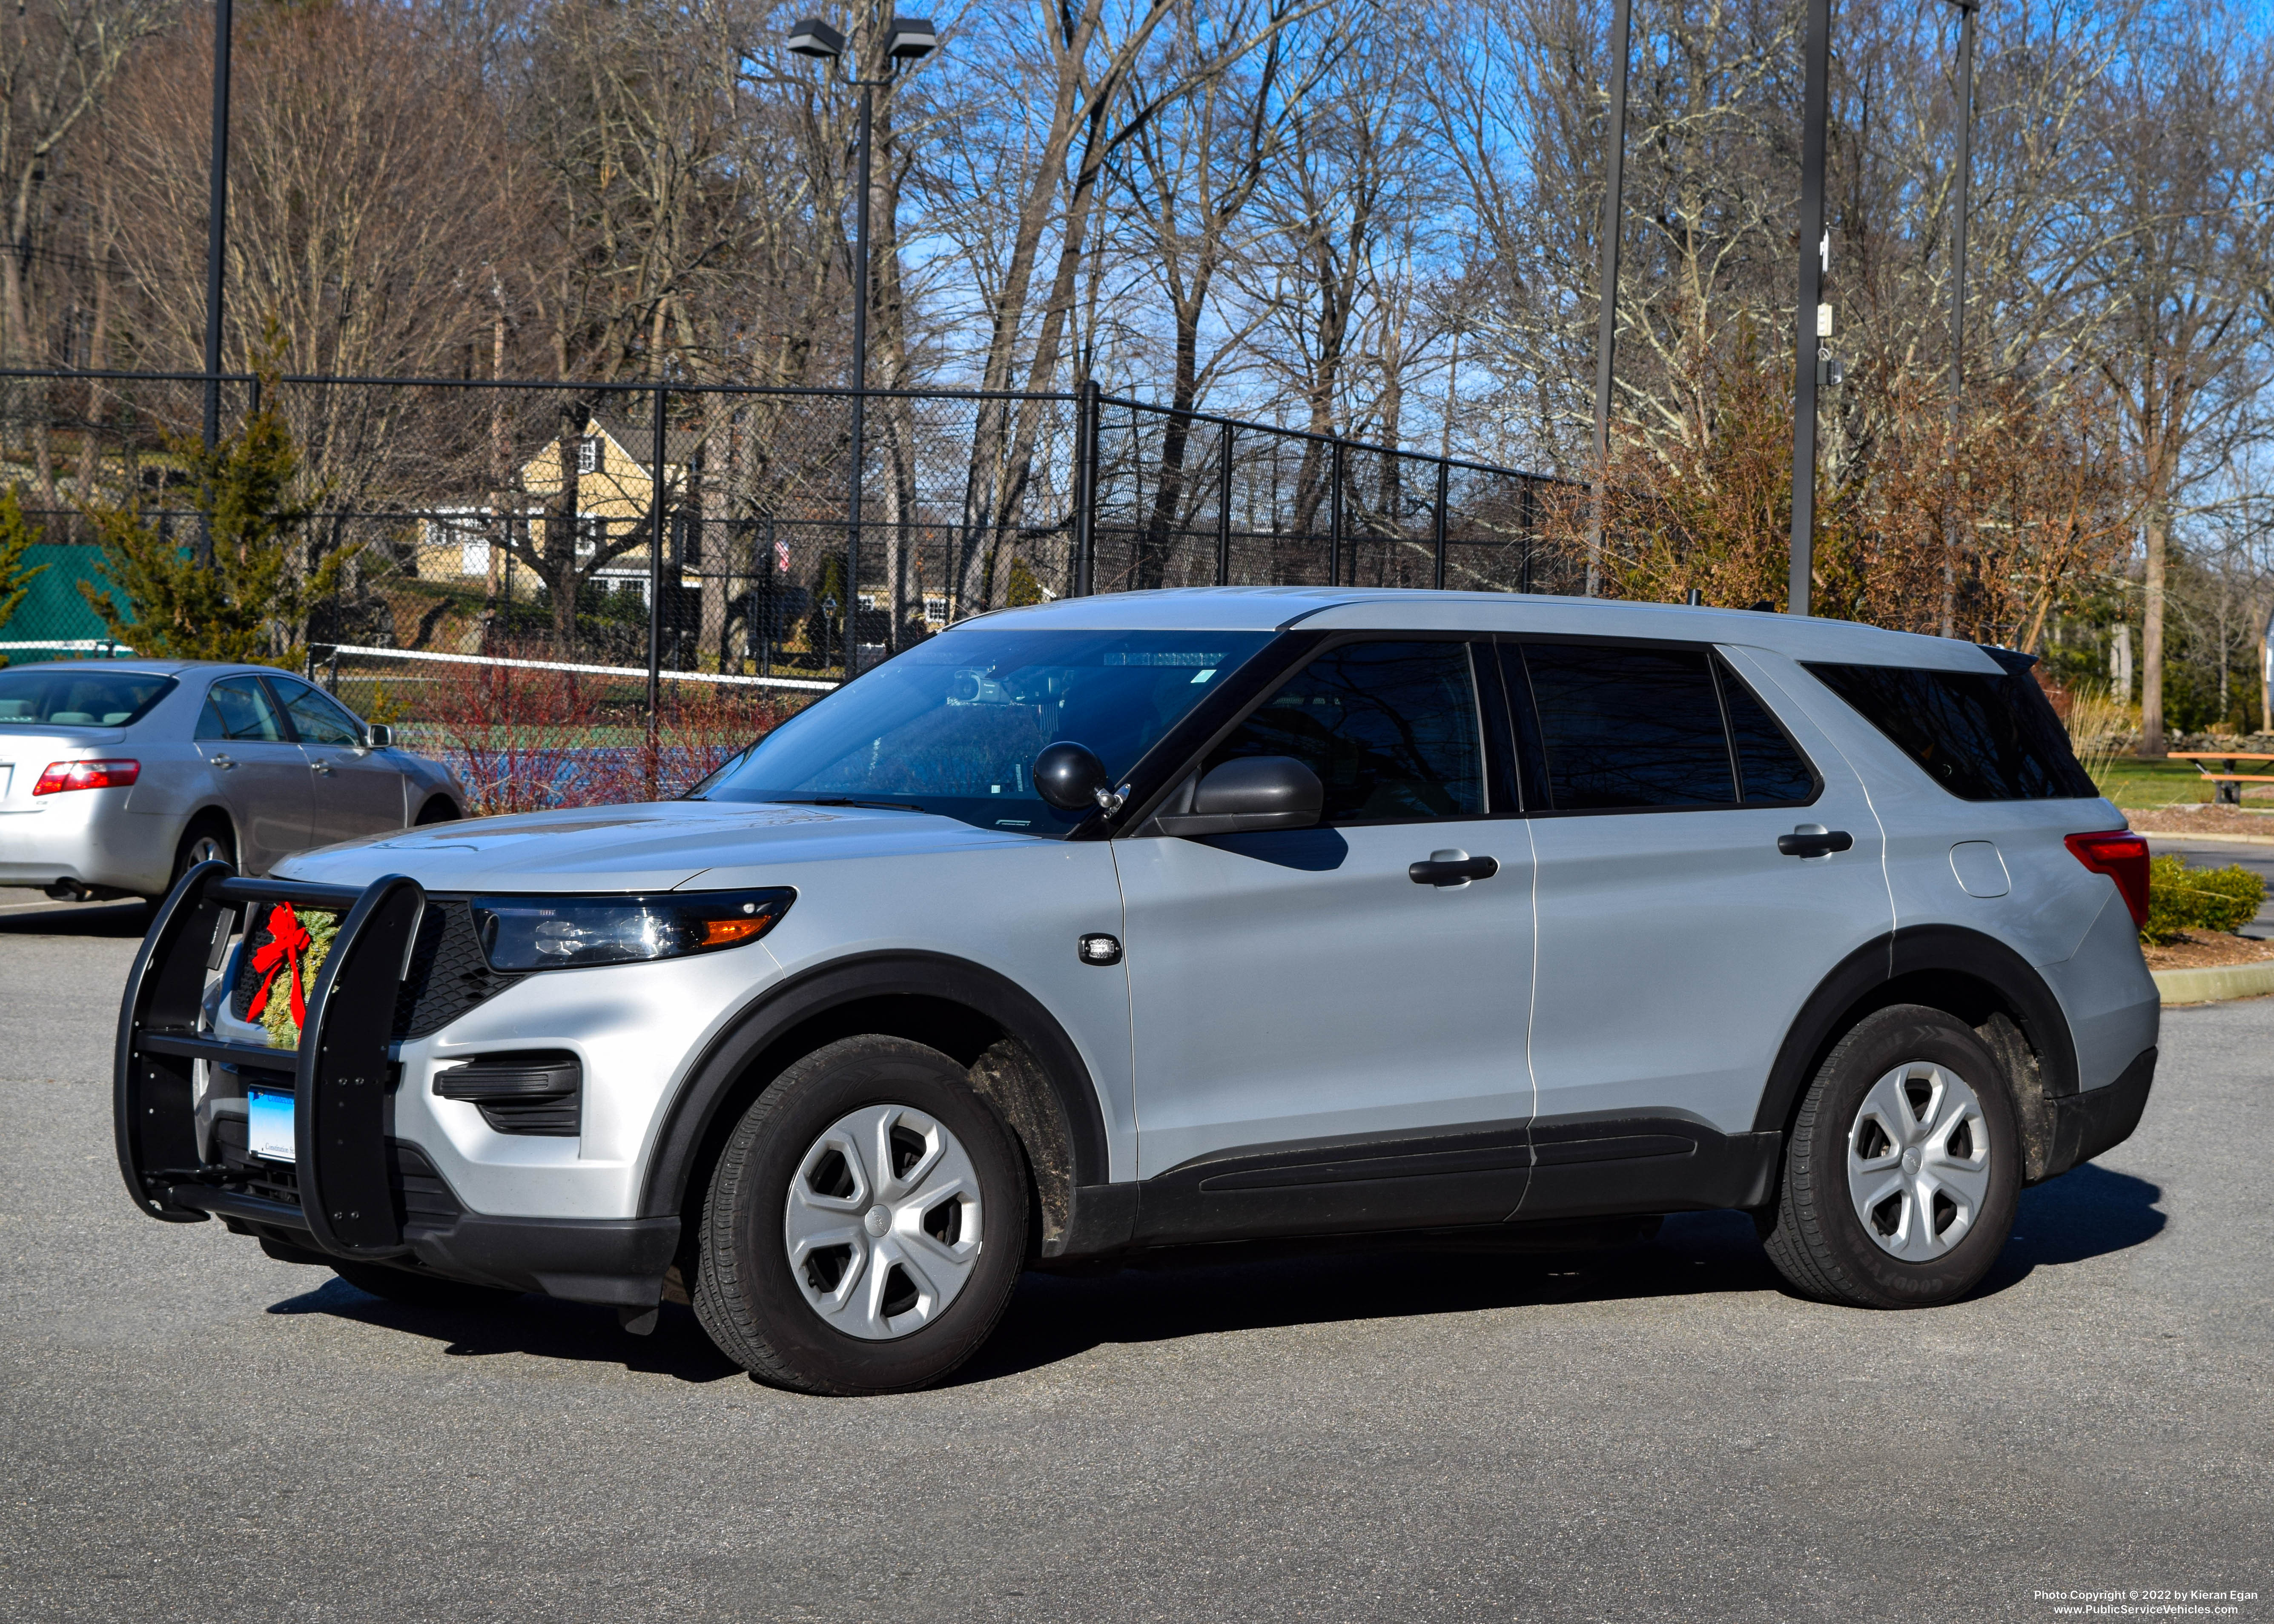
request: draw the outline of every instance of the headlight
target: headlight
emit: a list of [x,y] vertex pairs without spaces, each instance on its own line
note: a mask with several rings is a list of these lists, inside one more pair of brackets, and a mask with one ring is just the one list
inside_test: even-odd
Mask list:
[[607,898],[490,897],[471,902],[476,931],[488,965],[498,971],[526,971],[646,961],[719,951],[758,940],[781,919],[796,896],[793,889],[782,888],[753,891]]

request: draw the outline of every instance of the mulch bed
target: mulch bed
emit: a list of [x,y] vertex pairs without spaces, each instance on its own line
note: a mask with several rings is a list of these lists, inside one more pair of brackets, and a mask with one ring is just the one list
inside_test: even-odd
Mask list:
[[2161,946],[2143,946],[2143,955],[2150,971],[2233,966],[2274,959],[2274,942],[2204,931],[2187,931],[2175,942]]
[[2174,806],[2131,812],[2127,818],[2134,831],[2146,834],[2210,836],[2224,835],[2274,839],[2274,816],[2237,808],[2199,804]]

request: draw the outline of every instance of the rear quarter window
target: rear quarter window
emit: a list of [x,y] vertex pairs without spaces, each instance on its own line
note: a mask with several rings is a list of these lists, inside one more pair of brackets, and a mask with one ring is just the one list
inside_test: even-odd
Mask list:
[[2100,792],[2073,755],[2066,731],[2026,665],[1993,674],[1893,666],[1807,663],[1810,671],[1910,757],[1936,783],[1958,798],[1978,801],[2097,798]]

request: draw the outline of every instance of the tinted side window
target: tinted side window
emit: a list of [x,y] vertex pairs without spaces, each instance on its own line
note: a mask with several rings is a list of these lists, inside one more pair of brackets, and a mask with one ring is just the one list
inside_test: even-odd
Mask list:
[[1523,647],[1553,810],[1563,811],[1735,804],[1737,790],[1713,673],[1705,651],[1532,643]]
[[1804,803],[1813,798],[1818,785],[1811,769],[1775,720],[1724,662],[1715,661],[1739,770],[1743,799],[1747,805],[1780,805]]
[[1806,668],[1882,732],[1941,786],[1964,800],[1995,801],[2097,797],[2099,792],[2074,756],[2066,733],[2034,678],[2026,669],[2000,674],[1811,663]]
[[256,678],[244,677],[222,680],[212,685],[196,735],[200,740],[224,740],[282,741],[285,734],[277,711]]
[[361,731],[340,707],[322,693],[301,682],[282,679],[273,680],[289,714],[298,740],[308,743],[355,746],[361,743]]
[[1484,759],[1477,697],[1467,644],[1456,642],[1382,642],[1344,645],[1322,654],[1277,691],[1208,761],[1210,767],[1230,758],[1288,755],[1313,768],[1326,788],[1323,823],[1421,821],[1485,813]]

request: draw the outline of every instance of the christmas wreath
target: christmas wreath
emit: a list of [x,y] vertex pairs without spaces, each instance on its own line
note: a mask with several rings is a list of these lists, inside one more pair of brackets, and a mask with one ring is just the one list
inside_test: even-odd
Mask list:
[[[305,989],[312,985],[338,932],[337,915],[313,912],[304,921],[290,905],[279,903],[272,910],[267,920],[268,941],[255,951],[252,967],[262,977],[247,1010],[247,1019],[263,1025],[275,1049],[297,1049],[305,1018]],[[285,981],[287,996],[278,996],[280,979]]]

